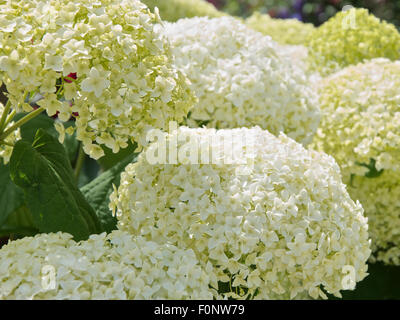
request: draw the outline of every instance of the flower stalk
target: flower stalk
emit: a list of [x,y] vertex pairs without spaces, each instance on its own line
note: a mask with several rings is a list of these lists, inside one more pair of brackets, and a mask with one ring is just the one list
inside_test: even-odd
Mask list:
[[29,113],[25,116],[19,120],[6,130],[0,134],[0,141],[4,140],[5,138],[15,130],[20,127],[24,124],[30,120],[34,118],[40,114],[45,110],[43,107],[41,107]]

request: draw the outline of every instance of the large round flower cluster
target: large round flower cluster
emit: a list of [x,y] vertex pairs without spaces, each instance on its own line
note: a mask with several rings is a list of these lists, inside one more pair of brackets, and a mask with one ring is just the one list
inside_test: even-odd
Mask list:
[[167,23],[163,31],[171,42],[176,66],[186,74],[192,83],[192,88],[200,100],[191,112],[187,124],[192,127],[201,126],[205,124],[209,127],[222,128],[249,127],[257,125],[277,135],[282,131],[290,137],[306,145],[311,141],[319,122],[319,111],[317,107],[317,99],[305,70],[289,60],[287,52],[280,53],[281,46],[274,42],[271,38],[249,28],[237,19],[225,17],[211,19],[205,17],[201,18],[182,19],[175,23]]
[[[18,129],[14,131],[3,140],[0,140],[0,159],[2,159],[4,164],[8,163],[11,157],[12,152],[14,143],[21,138],[19,129]],[[4,111],[4,107],[2,103],[0,103],[0,118]],[[9,128],[15,123],[11,121],[11,122],[6,125],[5,128],[0,128],[0,130]],[[0,164],[1,166],[1,162],[0,160]]]
[[321,73],[327,75],[349,65],[360,63],[367,59],[385,57],[391,60],[396,60],[400,58],[400,35],[395,26],[385,21],[381,21],[377,18],[369,13],[367,9],[351,9],[351,10],[340,12],[310,33],[308,44],[310,51],[310,60]]
[[360,163],[369,164],[372,158],[375,162],[375,166],[378,171],[382,169],[387,170],[400,171],[400,61],[394,62],[387,59],[382,58],[370,60],[364,63],[348,67],[326,78],[321,82],[320,93],[320,102],[322,115],[321,124],[315,139],[315,144],[322,150],[334,156],[344,172],[363,175],[368,171],[367,167],[360,165]]
[[144,143],[145,132],[153,127],[162,128],[171,120],[182,121],[195,100],[189,89],[187,79],[171,65],[169,45],[153,27],[161,19],[150,12],[146,6],[137,0],[87,0],[37,0],[21,1],[11,0],[0,4],[0,81],[6,84],[9,98],[15,110],[22,111],[22,105],[26,108],[25,97],[32,97],[35,92],[44,96],[37,104],[46,110],[50,117],[58,112],[58,118],[63,121],[68,120],[72,115],[76,115],[77,138],[83,142],[84,149],[92,158],[98,158],[104,155],[100,145],[104,144],[115,152],[126,146],[129,139],[135,140],[140,146]]
[[[394,62],[387,59],[379,58],[360,64],[348,67],[328,77],[322,81],[320,90],[321,106],[323,114],[320,128],[315,138],[314,147],[334,156],[342,170],[344,181],[350,185],[356,174],[358,182],[355,190],[351,191],[356,199],[360,199],[371,222],[370,230],[375,249],[379,246],[383,251],[394,246],[400,248],[400,212],[399,193],[400,181],[399,177],[400,167],[400,61]],[[397,258],[389,255],[382,259],[386,261],[400,259],[398,251],[389,251],[397,254]]]
[[219,17],[225,15],[223,12],[219,11],[210,3],[204,0],[141,0],[152,10],[154,10],[156,6],[159,10],[160,15],[163,20],[173,22],[178,20],[182,18],[187,18],[204,16],[213,17]]
[[208,285],[209,281],[205,271],[200,267],[192,250],[182,250],[168,244],[161,245],[139,238],[134,238],[130,235],[120,231],[114,231],[110,234],[92,235],[89,239],[78,243],[71,239],[71,235],[63,233],[49,234],[40,234],[33,237],[28,237],[11,242],[0,250],[0,299],[208,299],[212,298]]
[[308,23],[304,23],[296,19],[275,19],[266,14],[262,14],[256,11],[252,16],[246,19],[246,24],[253,29],[271,37],[275,41],[279,43],[290,45],[303,45],[307,43],[309,35],[315,28],[312,24]]
[[370,259],[372,262],[381,261],[387,264],[400,265],[400,201],[399,197],[400,193],[400,172],[385,170],[378,177],[372,178],[357,176],[353,176],[347,188],[351,197],[360,201],[368,218],[369,230],[370,237],[372,238],[372,249],[375,253]]
[[[312,298],[325,297],[324,291],[340,296],[340,292],[343,288],[343,268],[354,268],[354,281],[361,281],[366,275],[366,261],[370,255],[367,220],[364,216],[361,205],[352,201],[342,183],[339,168],[333,159],[325,154],[307,150],[300,144],[282,134],[278,138],[259,127],[217,130],[204,128],[194,129],[181,127],[148,147],[139,157],[137,162],[127,166],[121,177],[121,185],[111,196],[110,208],[117,214],[119,229],[158,243],[169,243],[185,250],[192,249],[200,263],[208,272],[210,283],[223,297],[244,298],[299,298],[309,294]],[[162,161],[162,154],[169,156]]]

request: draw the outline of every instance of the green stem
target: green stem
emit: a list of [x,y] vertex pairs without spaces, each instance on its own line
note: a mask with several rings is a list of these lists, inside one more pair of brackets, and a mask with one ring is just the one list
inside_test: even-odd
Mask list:
[[34,118],[40,114],[45,110],[43,107],[41,107],[29,113],[25,116],[19,120],[10,127],[0,135],[0,140],[3,140],[10,134],[15,130],[30,120]]
[[4,128],[6,128],[9,123],[11,122],[14,117],[16,113],[16,110],[15,109],[13,110],[12,111],[7,118],[4,124]]
[[86,156],[83,149],[82,144],[80,144],[79,151],[75,167],[74,172],[76,180],[78,181],[81,170],[82,169],[85,157]]
[[11,107],[11,103],[9,99],[8,100],[5,107],[0,120],[0,133],[1,133],[6,125],[5,126],[5,122],[7,118],[7,116]]
[[5,145],[13,147],[15,146],[11,143],[4,141],[0,141],[0,145]]

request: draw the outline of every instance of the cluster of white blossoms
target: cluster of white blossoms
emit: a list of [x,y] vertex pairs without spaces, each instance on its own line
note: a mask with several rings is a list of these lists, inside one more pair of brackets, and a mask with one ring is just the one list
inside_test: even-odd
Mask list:
[[317,147],[334,156],[338,163],[346,173],[351,173],[363,175],[369,170],[357,163],[369,164],[372,158],[376,161],[376,169],[400,171],[400,66],[400,61],[395,62],[382,58],[378,58],[354,66],[350,66],[326,78],[322,81],[319,89],[320,93],[320,104],[322,115],[320,128],[315,138]]
[[0,299],[185,299],[212,299],[208,286],[209,280],[204,270],[200,267],[192,250],[183,250],[169,244],[160,245],[143,239],[139,237],[135,238],[128,234],[120,231],[114,231],[110,234],[92,235],[87,241],[75,242],[69,234],[64,233],[42,234],[10,242],[0,250]]
[[276,19],[271,17],[267,14],[262,14],[256,11],[252,16],[246,19],[246,24],[250,27],[266,35],[270,35],[273,40],[283,44],[294,45],[303,45],[307,44],[309,37],[311,33],[316,28],[310,23],[304,23],[296,19]]
[[161,18],[166,21],[176,21],[182,18],[187,18],[199,16],[217,17],[222,16],[227,14],[217,10],[213,5],[205,0],[142,0],[142,2],[148,6],[152,10],[154,10],[156,6],[159,10]]
[[[18,129],[14,131],[3,140],[0,141],[0,159],[4,160],[3,161],[3,164],[7,164],[9,161],[11,157],[12,152],[14,143],[21,138],[19,129]],[[11,127],[14,123],[14,122],[10,121],[3,129],[5,130]],[[2,103],[0,103],[0,118],[4,111],[4,107]],[[1,166],[1,162],[0,160],[0,164]],[[1,127],[0,130],[2,129]]]
[[250,127],[256,125],[275,134],[283,132],[300,143],[309,144],[319,124],[319,111],[317,105],[317,97],[303,68],[289,58],[292,54],[281,50],[282,46],[274,42],[271,38],[251,29],[239,20],[230,17],[212,18],[203,18],[182,19],[174,23],[167,23],[160,28],[170,41],[175,63],[178,69],[184,72],[191,81],[191,86],[199,101],[191,111],[187,124],[192,127],[205,126],[218,128]]
[[166,40],[154,27],[156,23],[161,21],[158,15],[151,13],[147,7],[138,0],[31,0],[27,1],[12,0],[0,3],[0,81],[6,85],[12,108],[18,112],[32,110],[29,104],[25,103],[25,97],[32,97],[35,93],[44,96],[37,104],[46,110],[49,116],[57,115],[62,122],[74,115],[76,119],[77,138],[83,142],[85,152],[96,159],[104,155],[100,145],[105,145],[115,152],[127,146],[127,142],[131,139],[143,146],[146,131],[152,128],[163,128],[171,120],[182,121],[195,100],[188,86],[188,80],[171,65],[170,49]]
[[354,8],[339,12],[320,26],[312,30],[306,38],[307,42],[306,46],[309,47],[309,58],[311,66],[318,70],[322,75],[326,76],[338,71],[350,65],[361,63],[365,60],[383,57],[387,58],[393,61],[400,59],[400,34],[395,25],[381,20],[368,12],[368,10],[363,8]]
[[399,200],[400,178],[400,61],[393,62],[387,59],[380,58],[368,61],[364,63],[348,67],[324,79],[321,83],[320,92],[322,117],[321,126],[315,138],[314,147],[335,157],[342,170],[344,182],[351,186],[355,183],[356,187],[350,187],[349,191],[354,199],[360,200],[370,221],[370,231],[375,250],[389,251],[385,253],[378,253],[378,260],[391,261],[400,264],[400,205]]
[[348,191],[352,199],[360,201],[368,218],[369,229],[369,233],[372,240],[372,250],[375,254],[370,257],[370,262],[380,261],[390,265],[400,265],[400,201],[399,197],[400,193],[400,171],[396,172],[388,170],[384,170],[379,177],[371,178],[359,176],[354,176],[348,184]]
[[[282,134],[277,137],[260,128],[214,129],[181,127],[166,135],[166,143],[152,143],[147,151],[155,145],[166,147],[168,155],[174,154],[176,149],[181,156],[178,163],[152,164],[148,161],[149,152],[143,152],[136,163],[129,164],[121,175],[121,183],[111,196],[110,207],[117,216],[119,229],[161,244],[169,243],[184,250],[193,250],[197,258],[210,277],[210,285],[216,290],[220,284],[217,299],[230,297],[240,299],[250,298],[263,299],[279,298],[326,297],[324,291],[339,296],[343,286],[344,268],[352,268],[355,282],[362,280],[366,275],[367,267],[366,262],[370,254],[367,219],[363,215],[361,204],[353,202],[341,181],[340,170],[333,158],[325,154],[307,150],[300,144]],[[188,138],[190,142],[190,152],[202,159],[196,164],[187,161],[192,157],[185,157]],[[245,137],[245,142],[241,143],[229,137]]]

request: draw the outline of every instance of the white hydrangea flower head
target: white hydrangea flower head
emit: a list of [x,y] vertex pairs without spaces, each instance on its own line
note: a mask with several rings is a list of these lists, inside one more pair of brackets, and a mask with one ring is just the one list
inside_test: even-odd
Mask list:
[[[135,299],[212,299],[208,285],[209,280],[204,270],[200,267],[192,250],[183,250],[169,244],[159,244],[139,238],[134,238],[129,234],[119,231],[114,231],[110,234],[92,235],[88,240],[77,243],[73,240],[71,235],[64,233],[42,234],[10,242],[0,250],[0,299]],[[47,276],[51,277],[49,270],[54,273],[54,285],[49,282],[42,280]]]
[[163,20],[173,22],[178,20],[182,18],[187,18],[204,16],[213,17],[218,17],[226,14],[220,11],[219,11],[210,3],[205,0],[142,0],[142,2],[148,6],[151,10],[155,10],[156,6],[159,10],[160,15]]
[[7,86],[8,96],[14,109],[18,111],[31,111],[30,106],[25,102],[24,97],[37,93],[45,97],[37,103],[46,110],[49,117],[59,112],[58,118],[64,122],[76,113],[77,138],[83,142],[85,152],[96,159],[104,155],[100,145],[105,145],[115,152],[127,146],[128,139],[136,141],[140,147],[144,142],[145,132],[152,128],[162,128],[171,120],[182,121],[195,100],[188,86],[188,80],[171,65],[171,54],[167,40],[153,27],[162,20],[158,16],[150,12],[148,8],[138,0],[90,0],[86,1],[74,0],[37,0],[21,1],[11,0],[0,4],[1,19],[4,23],[0,27],[0,81]]
[[320,91],[322,116],[320,128],[315,138],[313,147],[322,150],[335,157],[342,170],[344,181],[350,186],[349,191],[354,199],[360,200],[370,221],[370,230],[374,251],[381,251],[376,258],[387,263],[392,262],[400,265],[400,240],[399,236],[400,216],[399,192],[400,182],[400,61],[393,62],[384,58],[378,58],[354,66],[350,66],[324,79],[321,83]]
[[[5,141],[0,142],[0,159],[2,159],[3,163],[3,164],[7,164],[9,162],[15,142],[21,138],[20,131],[19,129],[18,129],[14,131],[3,140]],[[4,107],[2,103],[0,103],[0,116],[2,115],[4,111]],[[4,129],[5,130],[11,127],[14,123],[14,122],[10,121],[12,122],[8,123]],[[1,160],[0,163],[1,165]]]
[[310,23],[304,23],[296,19],[278,19],[270,17],[268,14],[262,14],[259,12],[254,12],[253,15],[246,19],[246,24],[250,27],[266,35],[269,35],[275,41],[282,44],[293,45],[306,45],[308,41],[310,35],[315,29],[314,25]]
[[400,171],[400,66],[400,61],[393,62],[384,58],[378,58],[354,66],[350,66],[326,78],[321,83],[320,90],[320,103],[323,116],[321,120],[320,128],[315,138],[315,143],[317,147],[334,156],[342,169],[349,173],[364,175],[368,170],[359,163],[369,164],[372,158],[376,163],[376,169]]
[[380,176],[373,178],[358,176],[354,176],[348,184],[348,191],[352,199],[356,199],[360,201],[368,218],[369,229],[369,233],[372,240],[372,249],[374,253],[370,258],[371,262],[380,261],[389,265],[400,265],[400,204],[399,200],[400,190],[400,172],[385,170]]
[[380,19],[369,13],[368,9],[360,8],[352,8],[349,10],[344,10],[337,13],[320,26],[311,30],[308,37],[306,46],[310,48],[309,54],[310,64],[324,76],[327,76],[348,66],[357,64],[367,60],[383,57],[387,58],[393,61],[400,59],[400,33],[395,25]]
[[313,88],[317,88],[318,84],[322,77],[321,77],[320,73],[313,68],[309,61],[309,50],[306,46],[300,45],[292,45],[276,44],[280,57],[288,59],[290,64],[296,68],[296,70],[302,70],[303,73],[307,75],[308,79],[308,83],[309,87]]
[[[352,201],[341,181],[340,170],[333,158],[325,154],[307,150],[300,144],[282,134],[278,138],[260,128],[217,129],[181,127],[165,136],[165,142],[152,144],[139,156],[138,161],[127,166],[121,177],[121,184],[110,197],[110,207],[117,216],[119,229],[158,243],[169,243],[185,250],[192,249],[210,277],[210,284],[215,289],[222,284],[216,297],[250,298],[266,299],[279,298],[325,297],[325,291],[339,296],[342,289],[343,269],[346,265],[354,268],[355,281],[361,281],[366,275],[366,262],[370,254],[367,219],[363,215],[361,204]],[[161,154],[161,145],[166,146],[166,154],[173,155],[176,144],[179,161],[158,164],[149,157],[153,154]],[[193,165],[195,157],[188,156],[186,151],[189,146],[192,153],[202,160]],[[239,144],[239,137],[246,140]],[[223,293],[222,286],[229,288]]]
[[282,46],[274,42],[271,38],[249,28],[238,19],[229,17],[213,18],[200,18],[182,19],[174,23],[166,23],[162,31],[171,42],[176,66],[187,75],[199,100],[196,106],[191,110],[188,126],[197,127],[205,124],[209,127],[221,128],[250,127],[257,125],[276,135],[281,131],[297,141],[307,145],[311,141],[319,122],[319,110],[317,106],[317,96],[303,67],[299,67],[299,63],[293,63],[289,57],[293,55],[285,50],[281,52]]

